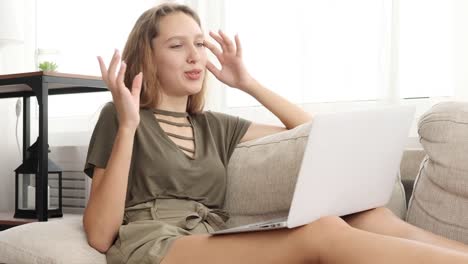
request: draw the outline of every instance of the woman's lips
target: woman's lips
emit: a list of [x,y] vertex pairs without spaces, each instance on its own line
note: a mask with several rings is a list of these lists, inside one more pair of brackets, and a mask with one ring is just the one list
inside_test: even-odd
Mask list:
[[201,75],[201,70],[194,70],[192,71],[188,71],[184,73],[185,77],[190,80],[196,80],[200,79]]

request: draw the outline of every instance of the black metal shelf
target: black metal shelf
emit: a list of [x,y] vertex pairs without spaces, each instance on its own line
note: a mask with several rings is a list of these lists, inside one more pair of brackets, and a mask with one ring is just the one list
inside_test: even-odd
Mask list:
[[[39,107],[39,136],[40,140],[39,145],[39,173],[36,179],[36,212],[38,221],[48,221],[48,216],[47,205],[48,167],[47,163],[48,159],[48,96],[53,95],[97,92],[108,91],[105,84],[100,77],[81,75],[40,71],[6,75],[0,75],[0,98],[8,98],[23,97],[23,150],[26,150],[30,145],[30,97],[35,96],[37,99]],[[26,151],[23,151],[23,163],[26,158]]]

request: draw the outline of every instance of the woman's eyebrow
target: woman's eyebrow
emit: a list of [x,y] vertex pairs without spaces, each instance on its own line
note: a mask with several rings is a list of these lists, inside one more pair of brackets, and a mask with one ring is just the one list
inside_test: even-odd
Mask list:
[[[184,35],[175,35],[177,36],[173,36],[167,39],[166,42],[168,42],[175,39],[185,39],[189,38],[188,36]],[[194,37],[195,39],[204,38],[204,35],[202,34],[196,34]]]

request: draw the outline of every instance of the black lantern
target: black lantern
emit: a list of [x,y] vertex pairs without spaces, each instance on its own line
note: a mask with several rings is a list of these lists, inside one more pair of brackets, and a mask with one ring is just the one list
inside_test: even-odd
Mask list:
[[[38,157],[39,149],[38,145],[39,139],[27,149],[26,159],[15,171],[15,211],[14,218],[22,218],[37,219],[35,196],[36,188],[36,182],[39,172],[39,159]],[[47,207],[48,217],[62,217],[62,172],[58,166],[48,158],[48,180],[49,184],[47,192],[48,194],[48,203]],[[47,152],[51,152],[49,148]]]

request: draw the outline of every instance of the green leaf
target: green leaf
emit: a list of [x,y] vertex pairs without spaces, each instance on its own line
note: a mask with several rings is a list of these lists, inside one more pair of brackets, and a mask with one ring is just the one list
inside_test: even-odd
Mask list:
[[55,70],[59,67],[58,66],[55,62],[45,61],[39,64],[39,69],[41,69],[43,71],[57,71]]

